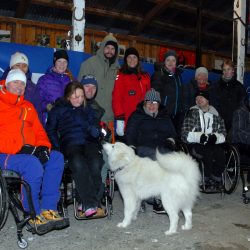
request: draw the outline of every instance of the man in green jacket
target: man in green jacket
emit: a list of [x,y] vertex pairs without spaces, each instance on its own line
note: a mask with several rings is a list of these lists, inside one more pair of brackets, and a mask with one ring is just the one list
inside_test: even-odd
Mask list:
[[113,114],[111,100],[112,102],[112,93],[115,79],[119,68],[118,57],[118,43],[116,39],[112,34],[108,34],[103,40],[95,56],[93,56],[82,63],[80,69],[78,76],[78,80],[81,81],[84,75],[93,75],[97,79],[98,85],[98,90],[96,98],[96,101],[105,109],[105,113],[103,117],[102,116],[102,121],[107,123],[113,122],[114,118]]

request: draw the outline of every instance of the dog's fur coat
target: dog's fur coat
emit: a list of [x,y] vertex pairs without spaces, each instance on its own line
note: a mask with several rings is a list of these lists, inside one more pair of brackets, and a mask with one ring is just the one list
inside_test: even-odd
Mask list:
[[104,150],[107,154],[111,171],[115,171],[115,179],[117,183],[124,202],[124,220],[116,226],[121,227],[127,227],[134,218],[135,221],[142,200],[152,197],[160,197],[164,208],[168,215],[170,220],[170,225],[169,230],[165,232],[166,235],[170,235],[176,233],[179,219],[178,213],[182,211],[185,218],[185,223],[182,227],[183,230],[187,230],[192,228],[192,208],[199,193],[200,174],[197,162],[188,155],[181,152],[176,152],[165,154],[160,154],[158,151],[156,155],[157,160],[155,161],[148,158],[141,158],[135,155],[134,150],[130,147],[120,142],[113,144],[107,143],[103,145]]

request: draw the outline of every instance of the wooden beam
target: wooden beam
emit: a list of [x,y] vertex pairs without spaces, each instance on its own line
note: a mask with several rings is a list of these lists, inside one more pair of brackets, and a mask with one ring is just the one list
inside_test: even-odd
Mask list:
[[144,21],[140,23],[130,32],[136,35],[140,33],[156,16],[157,15],[159,16],[167,7],[172,0],[162,0],[152,9],[151,10],[146,16],[143,20]]
[[31,0],[20,0],[18,5],[17,10],[15,14],[15,17],[18,18],[24,18],[27,10],[31,2]]
[[[177,0],[173,1],[172,1],[169,7],[185,12],[188,12],[195,15],[197,14],[197,7],[190,4],[188,4],[181,2]],[[208,11],[202,10],[202,17],[205,17],[209,19],[221,21],[232,21],[232,18],[225,17],[224,14],[226,13],[220,14],[222,13],[220,10],[219,14],[220,13],[219,15],[214,13],[212,13]],[[161,0],[148,0],[146,1],[151,2],[157,4],[161,2]],[[232,8],[232,12],[231,17],[233,14],[233,10]]]
[[31,0],[31,3],[34,4],[43,6],[47,6],[53,8],[63,9],[67,10],[72,11],[73,6],[73,2],[70,3],[68,2],[56,0]]
[[[26,20],[8,17],[4,16],[0,16],[0,23],[11,23],[15,28],[15,25],[18,25],[16,32],[14,32],[14,35],[19,36],[21,37],[22,33],[21,30],[20,25],[25,26],[29,26],[41,28],[57,29],[63,31],[65,31],[66,34],[71,27],[68,25],[56,24],[52,24],[48,23],[29,20]],[[186,50],[190,50],[194,51],[195,50],[194,46],[190,46],[183,44],[179,44],[172,42],[168,42],[160,40],[142,37],[140,36],[125,35],[119,34],[114,34],[118,41],[121,40],[127,40],[132,43],[133,42],[138,42],[145,43],[158,46],[162,46],[173,47]],[[107,34],[107,32],[93,29],[86,28],[85,30],[85,34],[90,35],[96,35],[105,37]],[[231,53],[216,53],[217,57],[218,56],[230,57]],[[203,51],[204,53],[213,54],[215,53],[215,51],[204,49]]]

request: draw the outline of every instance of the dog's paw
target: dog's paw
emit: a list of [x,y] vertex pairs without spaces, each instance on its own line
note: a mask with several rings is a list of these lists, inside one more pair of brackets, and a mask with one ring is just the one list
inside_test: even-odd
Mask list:
[[169,236],[177,233],[176,231],[171,231],[169,230],[165,232],[165,235]]
[[185,224],[181,226],[181,229],[184,230],[190,230],[192,227],[192,225],[185,225]]
[[128,227],[127,226],[125,223],[121,222],[117,224],[117,227],[122,228]]

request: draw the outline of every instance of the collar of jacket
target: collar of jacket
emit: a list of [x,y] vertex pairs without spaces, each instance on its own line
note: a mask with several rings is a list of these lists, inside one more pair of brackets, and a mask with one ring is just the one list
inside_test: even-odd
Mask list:
[[8,91],[7,90],[3,85],[0,90],[0,100],[7,104],[15,105],[19,105],[23,102],[24,98],[24,95],[20,96],[13,94]]
[[[219,116],[218,111],[211,105],[209,105],[209,108],[207,112],[204,113],[210,113],[216,116]],[[201,110],[201,108],[197,105],[194,106],[189,109],[194,109]]]

